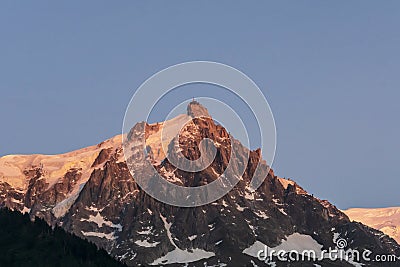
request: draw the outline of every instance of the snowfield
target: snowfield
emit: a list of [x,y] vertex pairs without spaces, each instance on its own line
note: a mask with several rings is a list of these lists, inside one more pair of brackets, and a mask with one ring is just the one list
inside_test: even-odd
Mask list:
[[366,225],[381,231],[396,240],[400,245],[400,207],[390,207],[388,208],[378,208],[374,209],[362,208],[354,208],[342,211],[352,220],[360,222]]

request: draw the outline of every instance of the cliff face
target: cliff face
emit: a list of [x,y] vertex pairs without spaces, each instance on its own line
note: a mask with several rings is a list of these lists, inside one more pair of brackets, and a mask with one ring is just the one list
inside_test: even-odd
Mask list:
[[[266,245],[270,248],[282,246],[293,247],[299,243],[319,249],[333,247],[339,236],[349,241],[349,248],[371,250],[375,253],[395,254],[399,255],[400,251],[396,242],[383,234],[361,224],[350,222],[347,216],[327,201],[323,201],[310,195],[294,181],[277,177],[270,169],[260,187],[254,193],[250,187],[250,180],[259,161],[266,167],[260,156],[260,150],[250,151],[230,136],[225,129],[214,122],[204,107],[197,103],[191,103],[187,113],[171,120],[189,120],[179,134],[162,140],[159,133],[162,129],[168,132],[174,123],[137,124],[129,135],[134,135],[140,127],[145,127],[146,156],[140,148],[128,161],[139,169],[132,178],[122,151],[121,136],[117,136],[98,145],[62,155],[52,156],[8,156],[0,159],[0,204],[44,219],[51,225],[59,225],[68,231],[93,242],[106,250],[113,256],[131,266],[188,263],[196,266],[213,265],[244,266],[261,263],[255,254]],[[210,204],[192,208],[181,208],[161,203],[145,193],[134,180],[148,171],[139,160],[147,157],[163,178],[174,184],[193,187],[208,184],[216,180],[227,169],[232,151],[236,158],[244,159],[249,152],[248,162],[236,161],[233,172],[243,172],[234,188],[222,198]],[[200,142],[206,138],[213,140],[217,152],[209,167],[201,171],[192,173],[179,170],[165,158],[165,152],[160,151],[165,141],[168,155],[178,148],[186,159],[195,160],[201,157]],[[331,261],[323,260],[323,266],[336,266]],[[286,266],[309,266],[304,263],[291,263]],[[351,263],[341,262],[339,266],[346,266]],[[185,159],[177,157],[177,161]]]

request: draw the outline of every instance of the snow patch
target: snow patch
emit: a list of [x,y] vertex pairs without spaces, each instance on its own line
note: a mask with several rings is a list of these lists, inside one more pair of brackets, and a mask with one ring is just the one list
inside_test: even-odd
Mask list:
[[251,200],[254,200],[254,192],[246,190],[245,191],[245,197],[244,195],[245,199]]
[[243,207],[236,203],[236,208],[237,210],[243,212],[241,211],[245,211],[243,210],[247,208],[248,207]]
[[283,208],[279,208],[278,210],[283,214],[287,216],[288,215],[284,210]]
[[157,259],[152,263],[150,265],[170,264],[175,263],[185,263],[194,262],[203,259],[209,258],[215,256],[215,253],[206,251],[201,249],[193,249],[191,250],[193,251],[183,250],[176,248],[176,249],[170,252],[169,252],[164,256],[158,259]]
[[93,222],[97,224],[99,228],[103,226],[104,225],[108,226],[112,228],[116,228],[120,233],[122,230],[122,225],[120,224],[113,224],[111,221],[105,220],[103,216],[101,216],[100,212],[97,212],[96,216],[90,215],[89,214],[89,219],[81,218],[80,221],[82,221]]
[[165,217],[160,214],[160,218],[162,219],[165,228],[167,232],[167,235],[171,243],[175,248],[175,249],[169,252],[164,256],[157,259],[152,263],[150,265],[170,264],[175,263],[185,263],[192,262],[211,257],[216,255],[215,253],[196,248],[191,250],[192,251],[184,250],[180,249],[175,243],[172,238],[172,234],[171,234],[170,230],[172,223],[168,223]]
[[138,246],[145,247],[155,247],[159,244],[161,243],[159,242],[155,242],[151,243],[146,240],[138,240],[134,243],[138,245]]
[[190,236],[187,238],[191,241],[197,238],[197,235],[193,235],[191,236]]
[[87,232],[81,231],[82,234],[87,237],[91,237],[95,236],[93,237],[105,238],[109,240],[114,240],[115,238],[114,234],[115,234],[114,232],[107,234],[99,232]]
[[144,230],[141,231],[137,231],[137,233],[143,235],[147,235],[151,234],[153,227],[151,226],[147,226],[149,227],[144,227]]
[[259,217],[264,219],[268,219],[269,217],[269,215],[268,217],[264,211],[260,211],[260,210],[258,211],[254,211],[253,213]]
[[[315,251],[317,258],[321,255],[323,245],[320,244],[309,235],[304,235],[299,233],[295,233],[282,240],[281,244],[277,246],[272,248],[267,246],[268,249],[274,249],[275,253],[280,250],[289,251],[294,250],[300,253],[306,250],[310,250]],[[258,250],[264,250],[266,245],[261,242],[257,240],[254,244],[247,248],[243,250],[243,253],[253,257],[257,257]]]
[[25,214],[26,213],[30,213],[31,209],[26,207],[25,205],[24,207],[21,212],[21,213]]

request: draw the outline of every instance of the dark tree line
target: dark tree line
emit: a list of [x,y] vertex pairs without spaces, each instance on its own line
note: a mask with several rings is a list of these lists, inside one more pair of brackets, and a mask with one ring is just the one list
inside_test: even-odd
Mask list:
[[33,222],[30,220],[29,215],[7,209],[0,209],[0,266],[44,266],[61,267],[66,266],[70,267],[75,266],[83,266],[87,267],[98,266],[125,266],[112,258],[103,250],[99,250],[95,245],[66,232],[62,229],[58,227],[52,228],[48,226],[46,222],[38,218]]

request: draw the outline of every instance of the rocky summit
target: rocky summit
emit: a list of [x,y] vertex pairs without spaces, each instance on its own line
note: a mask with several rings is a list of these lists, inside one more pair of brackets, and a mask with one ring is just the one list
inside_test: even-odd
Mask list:
[[[130,266],[164,265],[179,266],[359,266],[376,266],[373,262],[351,259],[337,261],[327,258],[310,261],[281,261],[276,257],[261,260],[257,257],[258,251],[266,249],[303,250],[312,249],[318,253],[335,247],[338,239],[347,240],[346,248],[362,252],[368,250],[375,254],[388,254],[400,256],[400,248],[396,241],[379,231],[356,222],[351,222],[347,216],[328,201],[319,199],[309,194],[293,180],[277,177],[271,168],[265,175],[265,180],[256,191],[251,189],[250,182],[259,161],[267,169],[266,163],[262,160],[260,150],[250,151],[229,135],[225,129],[213,121],[206,108],[194,101],[188,105],[187,113],[167,121],[154,124],[140,123],[134,126],[129,134],[134,135],[144,128],[146,149],[138,149],[136,154],[127,160],[140,170],[132,175],[128,169],[122,147],[122,135],[116,136],[97,145],[60,155],[11,155],[0,158],[0,205],[43,219],[51,226],[57,225],[81,238],[91,241],[114,257]],[[215,181],[225,172],[233,151],[236,158],[245,159],[249,156],[247,162],[238,161],[232,170],[243,170],[243,174],[238,177],[239,181],[231,191],[219,200],[201,207],[183,208],[164,204],[149,196],[134,180],[147,171],[141,163],[144,156],[163,178],[172,183],[182,186],[201,186]],[[192,173],[177,169],[165,156],[178,148],[188,160],[197,160],[200,156],[199,143],[205,138],[212,139],[216,149],[216,156],[205,170]],[[190,120],[177,135],[168,136],[175,123]],[[378,266],[397,266],[392,263],[382,263]],[[161,138],[161,131],[166,133],[167,138]],[[169,150],[164,153],[163,146]]]

